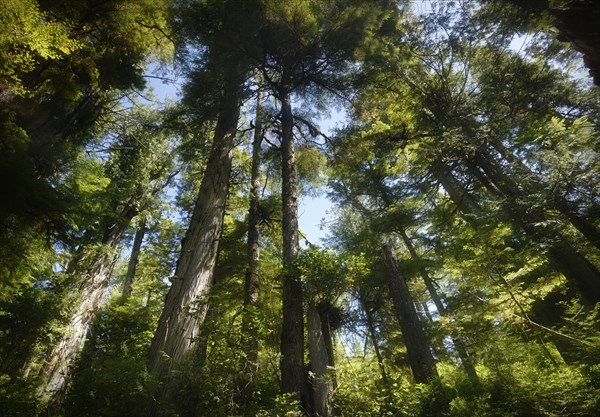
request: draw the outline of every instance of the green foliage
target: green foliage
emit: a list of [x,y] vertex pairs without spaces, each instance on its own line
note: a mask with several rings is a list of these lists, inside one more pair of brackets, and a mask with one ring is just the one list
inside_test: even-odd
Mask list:
[[30,382],[19,380],[14,380],[8,375],[4,374],[0,374],[0,406],[3,411],[3,415],[10,417],[25,417],[38,415],[42,408],[42,405],[34,394],[35,390],[35,386]]
[[335,395],[335,404],[345,416],[363,417],[372,416],[415,416],[420,415],[421,410],[429,395],[429,387],[418,384],[410,384],[406,381],[393,382],[390,387],[382,386],[378,373],[377,365],[370,353],[368,357],[350,357],[340,363],[337,368],[338,377],[345,382],[339,388]]
[[96,319],[86,342],[86,346],[75,368],[73,383],[65,401],[66,415],[79,416],[118,416],[123,414],[125,409],[130,416],[141,416],[145,415],[149,394],[146,390],[150,377],[146,370],[146,350],[149,345],[160,310],[154,305],[142,306],[136,298],[129,299],[126,303],[121,303],[117,297]]
[[496,369],[491,381],[491,402],[495,415],[500,415],[497,410],[504,409],[504,415],[554,415],[561,412],[571,415],[593,415],[597,412],[598,400],[598,391],[588,385],[589,381],[582,377],[580,370],[569,368],[564,365],[555,370],[550,367],[540,368],[522,361],[517,361],[511,364],[504,365]]
[[166,26],[166,2],[139,0],[95,2],[65,1],[8,0],[3,2],[0,17],[2,32],[0,36],[0,131],[2,138],[0,164],[0,193],[11,196],[0,210],[0,226],[7,234],[6,241],[10,243],[12,234],[45,234],[50,241],[55,234],[62,235],[69,226],[68,214],[77,211],[78,197],[63,187],[62,179],[93,135],[100,133],[94,129],[109,121],[122,91],[144,87],[142,73],[146,60],[155,50],[165,59],[169,54],[168,30]]
[[273,406],[266,409],[262,409],[257,412],[256,417],[301,417],[303,414],[297,410],[299,410],[299,401],[293,398],[293,394],[284,394],[275,398],[275,402]]
[[300,273],[305,284],[308,297],[320,301],[334,302],[345,291],[348,272],[344,259],[332,250],[326,250],[313,246],[302,251],[296,262],[296,266]]
[[316,195],[325,183],[326,155],[316,147],[312,146],[303,145],[296,148],[296,162],[298,179],[300,187],[300,194],[312,196]]
[[[159,404],[163,416],[229,416],[298,417],[298,402],[280,393],[281,255],[278,137],[281,133],[276,100],[289,93],[295,105],[296,164],[301,194],[317,194],[327,180],[330,194],[338,205],[327,248],[310,247],[302,251],[296,263],[308,300],[339,312],[335,325],[336,387],[334,401],[339,416],[426,416],[434,388],[413,383],[399,324],[394,318],[381,263],[381,242],[393,242],[432,349],[450,405],[448,417],[555,416],[589,417],[600,415],[600,305],[586,305],[549,255],[554,244],[564,241],[596,269],[600,264],[598,242],[582,233],[573,219],[585,220],[590,230],[598,229],[600,188],[598,89],[590,89],[576,72],[581,63],[551,36],[548,10],[534,17],[500,1],[439,3],[428,15],[411,16],[407,2],[339,1],[165,1],[141,0],[109,1],[4,0],[0,16],[0,193],[5,197],[0,207],[0,411],[7,416],[40,416],[43,406],[35,392],[36,374],[78,299],[81,272],[99,259],[116,253],[104,240],[115,229],[130,237],[132,225],[148,225],[130,298],[119,296],[127,259],[120,259],[112,276],[107,304],[97,315],[62,406],[47,412],[71,416],[143,416],[157,384],[146,371],[146,355],[176,263],[184,225],[192,209],[221,110],[223,88],[233,61],[261,72],[265,101],[265,136],[274,146],[262,149],[265,181],[262,187],[259,301],[247,313],[259,344],[258,369],[253,376],[253,397],[243,406],[234,400],[244,349],[239,333],[242,326],[250,158],[245,148],[237,146],[213,292],[204,300],[210,307],[198,341],[198,352],[174,372],[168,383],[174,399]],[[174,37],[180,71],[187,77],[182,103],[164,113],[120,95],[144,87],[143,70],[149,59],[168,59]],[[346,104],[350,123],[324,142],[307,115],[325,114],[333,95]],[[433,291],[423,283],[423,271],[429,275],[440,303],[433,303]],[[480,384],[465,370],[465,358],[471,358]],[[244,85],[244,99],[256,91],[252,79]],[[514,33],[543,29],[523,39]],[[453,180],[460,198],[453,194],[448,180]]]
[[5,0],[0,14],[0,24],[3,28],[3,33],[0,39],[0,87],[8,98],[12,95],[22,96],[33,93],[23,85],[22,77],[33,70],[40,61],[63,59],[81,47],[80,41],[69,36],[73,25],[69,20],[57,20],[48,12],[41,10],[37,0]]

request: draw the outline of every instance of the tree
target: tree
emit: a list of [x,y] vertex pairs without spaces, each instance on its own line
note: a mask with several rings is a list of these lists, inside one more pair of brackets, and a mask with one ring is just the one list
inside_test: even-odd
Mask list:
[[253,389],[252,385],[254,375],[258,366],[258,342],[257,316],[256,311],[259,292],[260,229],[261,220],[260,211],[261,159],[260,154],[263,137],[263,103],[262,86],[259,81],[256,102],[256,110],[254,132],[252,143],[252,154],[250,184],[250,203],[248,211],[247,263],[244,279],[243,316],[241,329],[243,354],[241,361],[240,377],[237,383],[238,401],[247,404],[252,396]]
[[122,294],[125,299],[131,295],[133,283],[134,280],[142,244],[146,231],[146,225],[144,221],[143,221],[136,230],[129,260],[128,265],[127,271],[123,285]]
[[[228,190],[236,134],[245,77],[249,69],[245,59],[237,53],[236,39],[252,36],[252,32],[244,31],[252,22],[246,19],[255,12],[252,4],[246,3],[231,14],[227,4],[209,2],[190,10],[183,8],[178,16],[185,23],[189,12],[194,19],[207,19],[208,25],[200,28],[201,33],[191,32],[183,34],[188,37],[183,39],[183,50],[199,36],[204,45],[191,45],[196,48],[205,47],[207,62],[192,75],[197,80],[217,82],[217,90],[205,92],[207,99],[212,92],[217,94],[216,107],[211,110],[217,118],[211,152],[207,162],[188,230],[182,242],[181,252],[161,317],[149,351],[148,368],[162,385],[161,389],[168,390],[168,384],[164,379],[170,375],[170,370],[190,359],[197,346],[199,329],[207,313],[207,298],[211,289]],[[194,95],[195,86],[192,82],[189,87],[189,100],[193,102],[202,98]],[[150,404],[151,413],[157,413],[157,404]],[[215,71],[225,69],[219,77]],[[192,30],[198,30],[196,26],[187,27]],[[159,398],[168,397],[164,392]]]
[[383,246],[383,252],[390,295],[394,306],[396,317],[401,326],[411,368],[416,382],[433,385],[433,399],[431,409],[432,415],[442,415],[445,402],[440,380],[430,348],[426,338],[404,278],[391,245],[387,244]]
[[50,350],[40,371],[39,396],[50,397],[53,403],[61,403],[68,383],[70,370],[82,349],[86,334],[89,330],[93,319],[103,305],[114,266],[118,258],[122,236],[133,218],[141,212],[150,208],[156,196],[168,182],[165,178],[169,168],[168,149],[170,145],[170,136],[149,122],[156,118],[156,112],[141,110],[137,116],[129,115],[121,132],[115,132],[116,139],[113,143],[114,153],[107,165],[107,178],[110,182],[106,190],[104,211],[98,224],[87,229],[77,250],[67,267],[66,274],[69,278],[74,303],[69,309],[66,327],[60,339]]
[[166,2],[152,2],[137,0],[96,2],[16,1],[10,0],[5,3],[0,16],[5,30],[0,38],[0,52],[3,63],[0,70],[0,127],[5,138],[3,156],[0,164],[4,178],[14,178],[0,182],[1,192],[15,196],[1,208],[0,219],[3,230],[14,230],[22,226],[51,234],[66,227],[60,215],[69,196],[61,194],[54,177],[62,169],[66,167],[94,135],[93,129],[111,114],[120,97],[143,88],[144,80],[142,71],[146,61],[151,56],[167,59],[171,50],[166,19]]
[[[226,417],[435,415],[492,417],[501,415],[596,416],[600,397],[596,360],[600,338],[597,303],[600,176],[598,152],[599,90],[581,73],[581,60],[548,29],[582,2],[536,1],[542,15],[518,15],[504,0],[480,2],[330,1],[136,0],[112,1],[7,0],[0,18],[0,137],[0,190],[6,198],[0,206],[0,408],[5,415],[90,416],[141,415]],[[184,80],[180,103],[164,112],[145,109],[131,95],[141,93],[147,60],[167,55],[172,40],[177,51],[174,69]],[[325,180],[335,205],[323,249],[305,241],[307,249],[299,249],[298,201],[321,190]],[[333,106],[344,107],[347,125],[324,135],[317,123]],[[48,407],[48,383],[69,388]]]
[[283,263],[284,271],[282,291],[283,309],[283,323],[281,345],[282,392],[292,394],[306,405],[308,401],[303,393],[305,384],[304,359],[304,326],[302,306],[302,288],[299,276],[294,270],[293,263],[298,255],[298,231],[297,196],[294,138],[295,119],[292,108],[292,95],[315,88],[336,91],[341,77],[335,73],[346,73],[354,53],[366,36],[366,31],[380,12],[375,8],[368,9],[367,3],[293,2],[283,6],[268,2],[266,8],[266,26],[261,30],[262,47],[267,58],[263,71],[264,80],[280,103],[282,178],[282,205]]
[[183,363],[194,349],[197,338],[196,332],[206,313],[206,306],[203,300],[210,290],[220,234],[231,165],[232,147],[236,132],[239,111],[240,89],[239,81],[230,78],[227,83],[223,99],[223,109],[215,131],[215,143],[208,162],[194,212],[188,230],[182,244],[182,250],[173,279],[149,354],[149,368],[159,380],[168,374],[167,363]]
[[314,415],[323,417],[335,415],[334,397],[337,386],[334,333],[341,328],[344,320],[344,311],[343,306],[348,279],[348,267],[343,257],[332,251],[327,251],[312,245],[311,247],[302,251],[297,261],[297,265],[304,282],[304,292],[306,297],[308,351],[310,362],[309,380],[311,388],[311,408]]

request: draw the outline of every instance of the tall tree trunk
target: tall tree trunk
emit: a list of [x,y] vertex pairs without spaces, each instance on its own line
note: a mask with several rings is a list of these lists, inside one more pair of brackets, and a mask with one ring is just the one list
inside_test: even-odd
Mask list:
[[567,200],[563,195],[554,195],[553,200],[554,208],[556,209],[567,218],[576,229],[594,246],[600,250],[600,230],[594,224],[589,217],[578,212],[577,208],[573,207],[573,204]]
[[[438,158],[431,166],[431,171],[433,175],[440,183],[451,199],[461,211],[464,215],[472,215],[480,213],[480,208],[477,204],[471,197],[468,191],[454,176],[451,169]],[[467,220],[471,221],[469,218]]]
[[[561,194],[557,191],[547,202],[550,206],[560,212],[591,244],[600,250],[600,229],[594,225],[593,220],[582,214]],[[521,179],[527,178],[530,183],[530,189],[539,189],[543,187],[542,181],[539,178],[530,168],[517,158],[508,150],[504,146],[501,142],[496,140],[491,142],[491,146],[495,149],[506,162],[510,163]],[[488,158],[492,157],[488,153]]]
[[391,388],[390,381],[385,368],[378,341],[374,322],[371,310],[367,306],[365,300],[361,297],[359,301],[364,312],[368,331],[370,336],[375,354],[378,362],[378,366],[380,370],[382,381],[384,385],[388,390]]
[[262,93],[260,84],[257,97],[255,124],[252,153],[250,204],[248,214],[247,265],[244,280],[244,291],[241,333],[241,345],[243,353],[241,360],[239,378],[236,389],[236,401],[242,405],[250,402],[253,392],[252,381],[258,367],[258,319],[256,315],[256,306],[259,295],[259,277],[258,273],[260,252],[260,152],[263,132],[262,115]]
[[401,328],[408,358],[414,378],[417,383],[431,384],[434,390],[432,399],[427,408],[427,413],[431,415],[442,415],[447,405],[433,356],[415,307],[404,277],[404,273],[400,268],[391,244],[384,244],[383,251],[386,275],[390,293],[396,316]]
[[397,261],[396,256],[390,244],[383,245],[384,258],[387,280],[395,313],[401,327],[406,347],[411,368],[416,382],[421,383],[430,383],[439,379],[432,354],[424,332],[420,322],[405,280],[403,271],[401,270]]
[[[410,239],[403,228],[400,226],[399,231],[400,235],[411,256],[418,264],[421,277],[426,286],[432,300],[441,316],[447,317],[448,312],[428,272],[423,265],[422,261]],[[468,353],[466,346],[462,338],[455,332],[450,333],[451,338],[461,362],[462,366],[474,387],[478,389],[481,388],[481,382],[476,372],[472,357]]]
[[[148,362],[148,369],[162,383],[169,376],[171,368],[180,364],[190,357],[197,347],[200,326],[206,317],[208,295],[213,283],[213,278],[227,197],[232,163],[233,149],[240,109],[241,89],[240,75],[236,73],[236,69],[232,69],[225,82],[219,117],[215,130],[212,149],[207,164],[189,227],[184,238],[172,285],[167,295],[164,307],[149,351]],[[151,414],[156,412],[155,404],[151,404]]]
[[293,127],[294,123],[289,90],[284,88],[280,95],[281,107],[281,123],[282,185],[282,223],[283,245],[283,272],[282,295],[283,321],[281,340],[281,360],[280,364],[282,384],[282,393],[293,393],[303,404],[308,405],[305,390],[304,352],[304,332],[302,287],[299,274],[295,269],[294,264],[299,252],[298,213],[295,156],[293,137]]
[[122,297],[125,299],[129,298],[131,294],[133,286],[133,283],[143,240],[147,229],[146,228],[145,222],[142,222],[137,229],[135,234],[130,256],[128,264],[128,267],[123,285],[122,293]]
[[[456,199],[460,196],[466,194],[467,190],[463,187],[461,183],[455,179],[451,171],[448,169],[445,174],[451,179],[451,187],[459,193],[449,193],[450,197],[462,213],[468,215],[464,217],[473,227],[477,227],[474,217],[469,215],[479,214],[480,210],[477,205],[465,204],[463,199]],[[565,358],[570,357],[573,350],[573,345],[561,338],[556,338],[552,333],[550,336],[559,352]],[[501,195],[499,191],[489,180],[483,173],[479,172],[479,174],[474,173],[488,190],[496,195]],[[555,309],[558,302],[554,298],[551,300],[540,300],[540,309]],[[555,327],[556,323],[546,317],[541,322],[550,327]],[[442,183],[445,189],[447,184]],[[438,180],[436,173],[434,169],[434,174]],[[549,315],[554,319],[554,314]]]
[[482,151],[474,159],[471,170],[481,178],[483,183],[491,192],[499,195],[507,200],[506,211],[517,224],[531,237],[548,248],[547,253],[549,258],[564,276],[578,287],[582,297],[592,304],[600,301],[600,271],[571,245],[561,233],[548,223],[542,208],[530,207],[525,207],[518,187],[511,178],[504,174],[496,165],[489,154]]
[[53,347],[40,371],[40,384],[37,391],[38,396],[49,398],[50,407],[55,407],[62,402],[69,380],[71,368],[84,346],[85,338],[94,318],[104,303],[105,294],[116,262],[118,258],[118,249],[121,238],[127,223],[117,224],[113,222],[106,226],[101,246],[95,248],[90,252],[83,249],[74,260],[73,267],[69,274],[75,276],[79,288],[78,295],[78,303],[71,315],[65,331],[57,344]]
[[332,387],[333,391],[337,390],[337,379],[335,371],[335,354],[333,334],[331,325],[330,316],[330,305],[328,304],[325,308],[321,305],[317,307],[320,317],[322,325],[322,331],[328,358],[328,368],[330,372],[330,378],[332,382]]
[[426,318],[432,323],[434,322],[433,316],[432,315],[428,307],[426,302],[422,301],[424,302],[420,302],[421,307]]
[[334,380],[329,369],[331,359],[328,352],[327,343],[323,329],[323,324],[317,307],[312,300],[308,307],[307,315],[308,329],[308,340],[310,360],[312,390],[313,394],[312,397],[313,401],[312,408],[314,416],[319,417],[330,417],[333,413],[333,404]]

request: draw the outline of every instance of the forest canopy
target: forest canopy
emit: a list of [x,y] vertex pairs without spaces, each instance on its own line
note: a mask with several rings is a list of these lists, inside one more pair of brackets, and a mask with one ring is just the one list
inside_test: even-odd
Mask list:
[[[591,417],[600,415],[600,41],[600,4],[592,0],[480,1],[340,0],[0,0],[0,370],[0,416],[298,417],[427,416],[468,417]],[[299,226],[299,206],[317,196],[329,200],[328,220],[320,224],[327,236],[317,241]],[[165,100],[166,87],[179,93]]]

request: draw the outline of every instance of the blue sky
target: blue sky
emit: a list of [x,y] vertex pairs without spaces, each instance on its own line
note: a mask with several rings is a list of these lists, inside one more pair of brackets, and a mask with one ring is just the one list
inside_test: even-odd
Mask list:
[[[299,207],[299,225],[303,234],[310,243],[315,244],[319,244],[321,238],[324,238],[327,232],[326,230],[321,230],[320,225],[323,219],[330,220],[334,217],[327,212],[333,207],[331,202],[323,195],[316,197],[301,197]],[[153,93],[161,101],[170,100],[174,101],[178,99],[178,88],[176,84],[170,83],[166,83],[159,79],[155,78],[147,78],[148,86],[153,89]],[[333,111],[331,115],[318,121],[319,126],[322,131],[328,134],[338,125],[343,122],[344,116],[344,112]],[[302,245],[304,245],[304,239],[301,239]],[[154,75],[151,71],[148,75]]]

